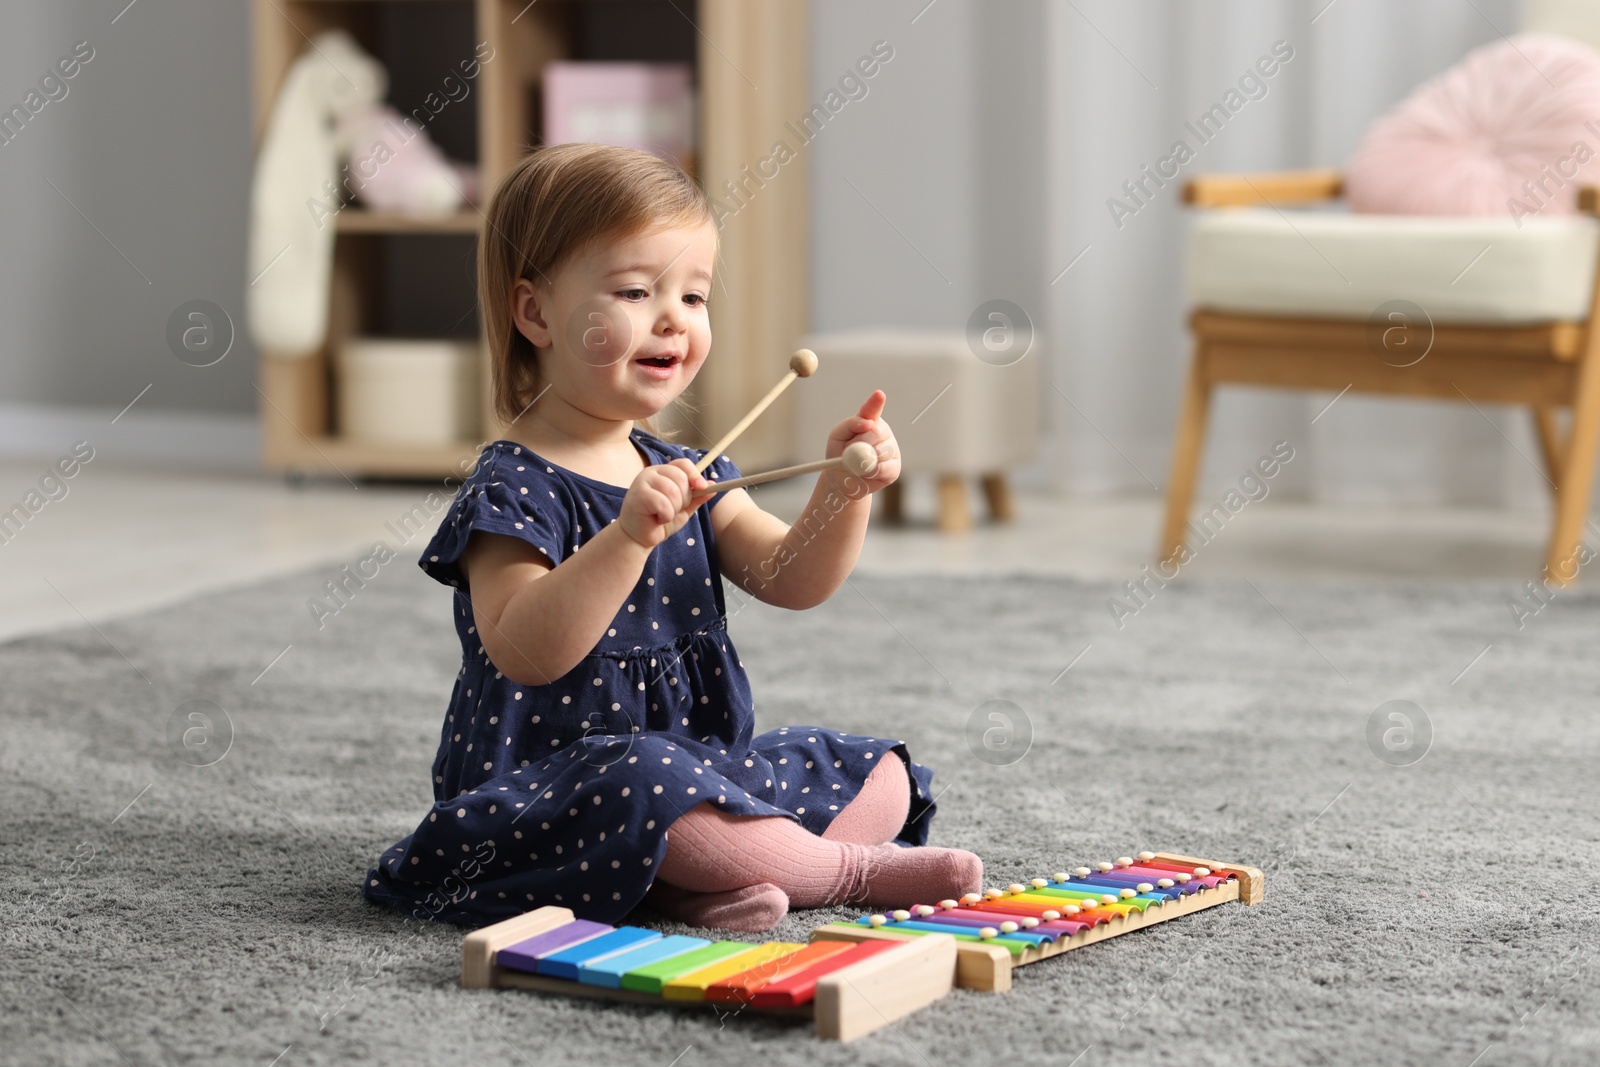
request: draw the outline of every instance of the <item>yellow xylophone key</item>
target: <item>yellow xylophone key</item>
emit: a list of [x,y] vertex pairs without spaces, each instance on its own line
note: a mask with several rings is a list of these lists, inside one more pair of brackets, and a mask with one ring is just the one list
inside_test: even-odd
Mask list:
[[705,1001],[707,988],[712,984],[796,952],[806,947],[800,943],[769,942],[752,948],[748,951],[721,961],[703,969],[679,976],[665,983],[662,988],[662,998],[680,1001]]
[[1105,902],[1102,894],[1084,893],[1081,897],[1075,898],[1064,896],[1047,896],[1028,893],[1024,893],[1003,899],[1012,899],[1023,902],[1038,904],[1054,904],[1058,906],[1064,903],[1075,902],[1081,907],[1088,906],[1125,915],[1130,911],[1141,910],[1135,906],[1120,902]]

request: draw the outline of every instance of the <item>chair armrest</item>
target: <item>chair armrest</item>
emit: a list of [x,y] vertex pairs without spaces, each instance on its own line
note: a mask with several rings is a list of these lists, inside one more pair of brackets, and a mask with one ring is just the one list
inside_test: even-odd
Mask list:
[[1343,181],[1339,172],[1332,170],[1308,170],[1302,171],[1228,175],[1223,174],[1195,177],[1183,187],[1183,203],[1201,207],[1216,207],[1308,203],[1338,198],[1343,193]]
[[1581,213],[1600,215],[1600,187],[1590,185],[1579,187],[1577,198],[1577,209]]

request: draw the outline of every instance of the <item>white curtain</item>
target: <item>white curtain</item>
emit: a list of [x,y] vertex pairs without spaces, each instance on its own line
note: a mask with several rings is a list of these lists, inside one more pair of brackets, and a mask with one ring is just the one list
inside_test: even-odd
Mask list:
[[[938,0],[864,4],[849,0],[813,0],[813,82],[818,100],[875,40],[886,39],[895,49],[861,100],[852,101],[808,147],[814,200],[814,319],[819,330],[881,324],[961,329],[980,302],[1001,297],[1021,305],[1042,329],[1051,384],[1039,396],[1046,436],[1039,460],[1021,479],[1083,494],[1149,493],[1165,485],[1178,395],[1188,360],[1182,263],[1191,212],[1178,203],[1181,180],[1206,172],[1342,166],[1373,118],[1475,47],[1517,32],[1523,8],[1516,0]],[[1318,419],[1333,395],[1222,389],[1213,408],[1201,493],[1215,493],[1283,439],[1297,454],[1272,487],[1283,498],[1347,504],[1545,506],[1549,500],[1528,415],[1521,410],[1346,395]],[[1116,227],[1105,203],[1188,134],[1184,126],[1218,102],[1280,40],[1294,55],[1150,203]],[[890,398],[889,418],[909,418],[928,398]]]
[[[1178,203],[1178,184],[1197,173],[1342,166],[1372,118],[1475,47],[1517,31],[1521,5],[1511,0],[1315,0],[1305,2],[1045,0],[1047,260],[1060,269],[1083,257],[1045,291],[1045,317],[1059,389],[1072,403],[1054,394],[1050,479],[1069,492],[1121,492],[1164,484],[1179,387],[1188,357],[1182,275],[1189,212]],[[1521,410],[1346,395],[1320,416],[1334,395],[1223,388],[1214,404],[1201,492],[1232,483],[1279,439],[1293,443],[1297,455],[1274,487],[1289,497],[1348,504],[1541,505],[1548,497],[1528,416]],[[1275,42],[1287,42],[1294,54],[1182,170],[1149,204],[1115,225],[1106,202],[1181,139],[1199,142],[1183,125],[1210,109]]]

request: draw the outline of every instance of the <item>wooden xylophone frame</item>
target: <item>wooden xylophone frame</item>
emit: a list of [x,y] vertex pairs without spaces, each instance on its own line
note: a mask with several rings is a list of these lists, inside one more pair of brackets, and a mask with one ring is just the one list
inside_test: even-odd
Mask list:
[[[761,1014],[813,1019],[817,1037],[848,1042],[881,1028],[951,993],[957,970],[956,939],[943,934],[912,940],[819,978],[811,1004],[790,1008],[769,1008],[746,1004],[711,1004],[732,1011],[752,1010]],[[461,985],[464,989],[519,988],[630,1003],[704,1008],[708,1001],[677,1001],[635,990],[598,987],[564,979],[537,975],[497,965],[497,951],[574,921],[573,911],[563,907],[543,907],[468,934],[463,947]]]
[[[1015,953],[1000,945],[959,939],[943,933],[896,933],[892,927],[843,923],[823,925],[813,930],[810,941],[860,941],[884,938],[901,944],[818,979],[812,1004],[793,1008],[771,1008],[748,1005],[716,1005],[734,1010],[813,1019],[817,1036],[846,1042],[871,1033],[940,999],[956,987],[993,992],[1010,991],[1013,969],[1234,900],[1252,906],[1264,898],[1264,877],[1260,869],[1169,853],[1150,853],[1149,860],[1202,868],[1232,877],[1211,888],[1124,915],[1071,935]],[[640,1004],[704,1007],[706,1002],[678,1001],[639,991],[607,988],[505,968],[496,963],[497,951],[574,921],[571,909],[546,906],[470,933],[463,945],[461,985],[464,989],[516,988]]]
[[[957,942],[957,987],[1001,993],[1012,989],[1012,970],[1117,936],[1235,900],[1253,906],[1264,898],[1264,875],[1259,869],[1168,853],[1152,853],[1150,860],[1192,867],[1206,867],[1214,873],[1226,873],[1234,877],[1212,888],[1140,911],[1134,911],[1074,935],[1016,953],[997,945],[963,940]],[[915,940],[925,935],[896,933],[891,926],[874,927],[848,923],[822,925],[812,933],[812,940],[835,940],[858,941],[873,939]]]

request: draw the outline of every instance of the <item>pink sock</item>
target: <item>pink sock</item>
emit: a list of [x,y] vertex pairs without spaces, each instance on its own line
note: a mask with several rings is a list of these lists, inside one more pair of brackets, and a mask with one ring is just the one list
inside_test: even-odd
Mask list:
[[647,906],[667,917],[698,927],[712,927],[751,932],[761,932],[772,928],[787,914],[789,907],[788,896],[769,882],[718,893],[701,893],[682,889],[657,878],[645,900]]
[[909,815],[911,796],[909,772],[903,759],[884,758],[867,777],[856,797],[841,810],[821,835],[828,839],[866,845],[876,845],[892,841],[903,827]]
[[962,850],[939,848],[904,848],[888,844],[869,846],[819,837],[783,817],[743,817],[726,814],[706,803],[698,805],[674,822],[668,834],[668,848],[660,866],[659,878],[670,885],[699,893],[720,893],[768,882],[785,892],[792,907],[823,907],[851,902],[902,905],[963,895],[981,889],[982,865],[978,857]]
[[[788,896],[770,881],[723,892],[693,892],[673,885],[658,877],[644,903],[658,913],[694,926],[720,928],[759,933],[773,928],[787,913],[790,903]],[[842,809],[822,834],[823,838],[863,845],[875,845],[889,842],[900,832],[908,816],[911,794],[909,775],[903,760],[884,760],[870,773],[856,797]]]

